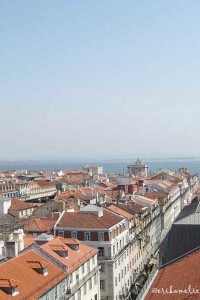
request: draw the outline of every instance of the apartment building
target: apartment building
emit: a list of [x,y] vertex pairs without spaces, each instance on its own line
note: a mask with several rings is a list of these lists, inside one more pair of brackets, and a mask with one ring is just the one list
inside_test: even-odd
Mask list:
[[128,225],[127,219],[110,211],[105,208],[94,205],[88,205],[80,210],[79,212],[63,212],[61,216],[56,223],[54,228],[55,235],[61,236],[65,238],[77,238],[87,245],[94,247],[98,250],[98,261],[101,267],[100,272],[100,280],[101,300],[113,299],[116,300],[124,298],[125,299],[128,295],[132,280],[132,274],[130,266],[129,253],[130,245]]
[[15,183],[16,190],[19,192],[19,197],[23,200],[25,200],[27,196],[31,195],[30,194],[30,186],[28,182],[26,181],[20,180],[16,180]]
[[58,300],[64,299],[69,300],[99,300],[99,269],[97,263],[97,250],[85,245],[74,239],[63,239],[59,237],[55,238],[41,235],[35,242],[22,251],[19,256],[7,262],[0,266],[0,299],[25,299]]
[[6,182],[8,183],[0,183],[0,195],[4,197],[9,198],[18,197],[19,195],[19,193],[17,189],[16,188],[15,184],[11,182]]
[[11,204],[8,210],[8,213],[14,217],[18,219],[26,219],[31,216],[35,207],[33,204],[27,203],[23,201],[16,198],[12,198],[14,199],[11,199]]
[[159,245],[159,239],[161,232],[161,225],[159,221],[159,207],[156,202],[146,198],[142,196],[142,201],[148,201],[151,205],[149,209],[145,205],[143,202],[143,206],[130,201],[125,204],[110,204],[107,208],[126,218],[129,223],[129,236],[131,243],[129,250],[129,264],[132,274],[132,282],[136,284],[141,283],[146,277],[152,264],[152,259],[154,255],[158,249]]
[[57,192],[56,185],[53,183],[40,180],[36,181],[29,181],[30,190],[30,194],[31,195],[27,196],[26,200],[37,200],[39,199],[51,197],[56,195]]

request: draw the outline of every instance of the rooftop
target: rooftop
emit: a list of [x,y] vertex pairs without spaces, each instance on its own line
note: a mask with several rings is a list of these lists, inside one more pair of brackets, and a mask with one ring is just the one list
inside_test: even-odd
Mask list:
[[47,232],[52,230],[56,222],[56,220],[43,217],[32,217],[27,220],[26,220],[24,228],[25,232]]
[[[68,267],[68,271],[71,272],[93,256],[98,253],[98,250],[84,244],[80,242],[76,239],[66,239],[61,237],[57,237],[42,245],[41,248]],[[56,251],[67,251],[68,254],[67,257],[63,257],[59,255]],[[74,250],[70,247],[70,245],[74,245],[79,246],[78,251]]]
[[16,198],[13,198],[11,201],[11,205],[9,209],[10,210],[17,211],[29,209],[34,207],[34,205],[23,201]]
[[[13,298],[18,300],[25,299],[37,299],[44,293],[52,287],[59,281],[63,279],[67,275],[57,267],[49,262],[39,255],[32,250],[30,250],[6,262],[0,266],[0,299],[13,299],[12,295],[8,294],[1,289],[1,287],[17,286],[19,293]],[[43,267],[43,266],[47,267],[48,272],[46,276],[37,273],[34,268]]]
[[172,285],[173,291],[178,290],[185,290],[189,288],[199,290],[200,266],[200,250],[199,248],[195,251],[187,254],[160,269],[149,290],[145,300],[161,300],[159,299],[168,300],[175,300],[192,299],[196,299],[196,300],[200,299],[200,294],[186,293],[185,292],[172,294],[156,293],[152,293],[153,288],[163,290],[169,289]]
[[92,213],[80,212],[65,212],[62,216],[57,226],[59,227],[74,228],[86,228],[109,229],[123,220],[123,218],[119,216],[104,209],[103,210],[103,215],[100,217]]
[[106,208],[128,219],[129,220],[133,219],[135,216],[135,214],[127,211],[127,207],[122,205],[116,204],[111,204]]

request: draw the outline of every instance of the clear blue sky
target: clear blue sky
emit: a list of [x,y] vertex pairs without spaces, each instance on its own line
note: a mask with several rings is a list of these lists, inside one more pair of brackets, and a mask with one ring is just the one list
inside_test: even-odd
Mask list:
[[113,1],[44,0],[40,1],[18,0],[13,1],[1,0],[0,5],[0,108],[1,112],[0,123],[1,138],[0,147],[0,159],[43,158],[55,157],[60,158],[82,157],[93,158],[107,157],[112,158],[145,156],[196,155],[200,154],[200,124],[199,120],[200,108],[200,1],[129,0]]

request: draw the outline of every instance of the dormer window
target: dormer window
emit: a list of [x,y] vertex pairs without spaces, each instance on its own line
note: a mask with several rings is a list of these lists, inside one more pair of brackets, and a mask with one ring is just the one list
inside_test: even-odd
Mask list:
[[60,256],[66,258],[68,257],[68,248],[64,245],[52,245],[50,246],[52,250]]
[[71,249],[77,251],[79,251],[79,242],[78,240],[74,238],[75,239],[70,238],[68,239],[62,239],[63,243],[69,247]]
[[64,237],[64,231],[62,230],[58,230],[57,234],[58,232],[58,236],[63,237]]
[[29,266],[37,272],[37,273],[42,275],[45,276],[48,274],[47,265],[45,262],[37,261],[28,261]]
[[0,279],[0,289],[2,289],[5,293],[10,295],[15,296],[18,294],[19,294],[18,288],[18,284],[19,282],[15,280],[11,279]]

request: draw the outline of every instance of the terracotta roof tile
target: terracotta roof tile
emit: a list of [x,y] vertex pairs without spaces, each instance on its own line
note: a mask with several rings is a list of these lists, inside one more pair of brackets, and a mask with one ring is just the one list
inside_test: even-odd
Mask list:
[[37,269],[42,268],[46,268],[48,264],[46,262],[42,261],[27,261],[28,265],[32,268],[35,269],[39,268]]
[[128,219],[129,220],[133,219],[135,216],[136,215],[130,212],[126,211],[126,207],[125,206],[123,210],[123,206],[121,205],[110,204],[107,208],[108,209]]
[[103,216],[99,217],[96,215],[91,213],[79,212],[65,212],[61,218],[59,222],[58,227],[79,228],[109,228],[122,221],[123,218],[112,213],[104,209],[103,212]]
[[176,293],[174,294],[152,293],[152,288],[160,289],[169,290],[172,285],[174,290],[185,290],[190,286],[195,289],[199,289],[200,267],[200,250],[198,250],[189,254],[162,268],[158,273],[152,284],[149,289],[147,296],[146,295],[145,300],[159,300],[161,299],[166,300],[170,299],[171,300],[196,299],[200,299],[200,294],[195,294],[197,295],[186,293],[179,293],[181,294]]
[[[42,245],[41,248],[55,258],[60,261],[64,264],[69,268],[69,272],[71,272],[76,269],[86,261],[99,252],[98,251],[98,250],[81,243],[76,239],[64,239],[61,237],[57,237]],[[62,257],[57,253],[54,251],[61,250],[61,247],[63,250],[63,248],[68,251],[68,258]],[[74,243],[79,245],[79,251],[74,250],[69,247],[68,245],[70,245],[74,244]]]
[[34,207],[34,205],[23,201],[16,198],[13,198],[11,201],[11,205],[9,209],[10,210],[18,211],[21,210],[29,209]]
[[4,288],[10,287],[14,287],[18,286],[19,281],[11,279],[0,279],[0,288],[6,287]]
[[[54,286],[58,282],[66,277],[66,273],[62,271],[57,267],[49,262],[39,255],[32,250],[30,250],[6,262],[0,266],[0,282],[5,285],[9,284],[8,279],[12,285],[18,286],[19,294],[15,295],[14,299],[19,300],[26,299],[28,300],[37,299],[43,294]],[[38,262],[45,265],[48,265],[47,269],[48,273],[46,276],[37,273],[34,269],[30,267],[28,261],[34,262]],[[0,299],[13,299],[13,296],[6,293],[0,287]]]
[[56,222],[56,220],[43,217],[32,217],[27,220],[26,220],[24,228],[25,232],[48,232],[52,230]]

